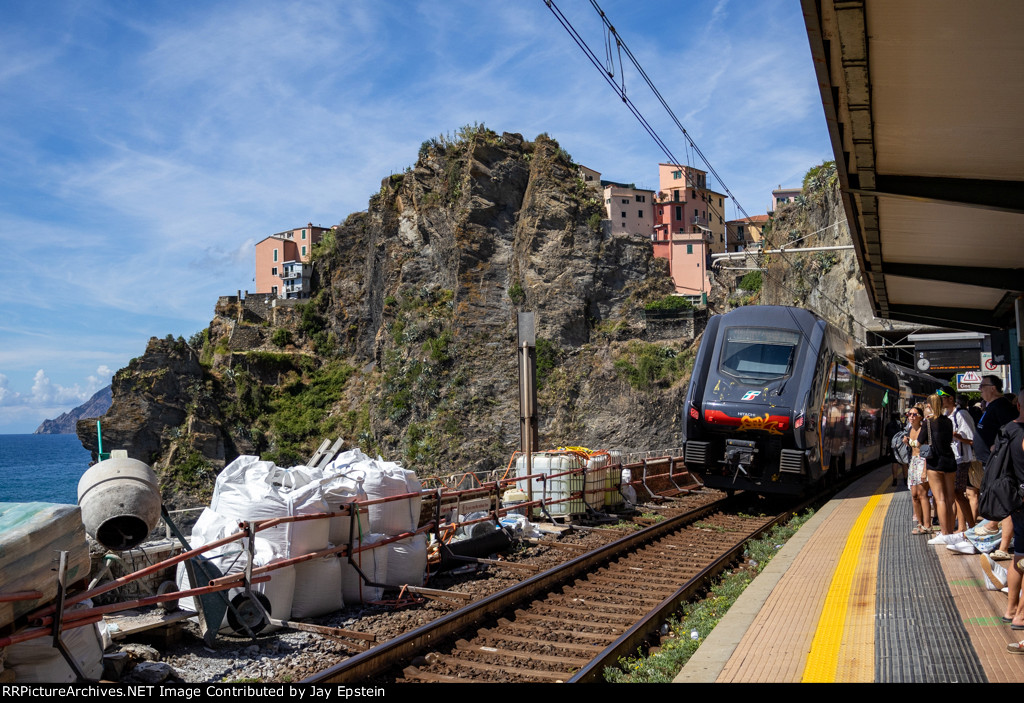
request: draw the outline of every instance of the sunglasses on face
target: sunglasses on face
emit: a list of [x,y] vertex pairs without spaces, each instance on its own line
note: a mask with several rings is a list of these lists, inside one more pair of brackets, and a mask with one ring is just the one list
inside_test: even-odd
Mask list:
[[908,413],[907,416],[910,417],[920,417],[920,414],[915,412],[913,413]]

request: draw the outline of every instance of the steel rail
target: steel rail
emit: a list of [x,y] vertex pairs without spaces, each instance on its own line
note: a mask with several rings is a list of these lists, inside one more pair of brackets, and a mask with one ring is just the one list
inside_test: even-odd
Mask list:
[[504,612],[520,602],[568,582],[623,552],[659,538],[723,508],[729,499],[722,499],[621,538],[481,600],[339,663],[303,681],[307,683],[348,683],[363,682],[412,658],[424,649]]
[[774,526],[789,519],[793,513],[787,511],[741,539],[735,546],[717,558],[642,618],[569,679],[566,683],[590,683],[603,682],[603,672],[606,667],[617,664],[620,658],[634,653],[660,629],[661,625],[687,601],[691,599],[705,587],[708,581],[718,575],[741,556],[747,542],[764,534]]

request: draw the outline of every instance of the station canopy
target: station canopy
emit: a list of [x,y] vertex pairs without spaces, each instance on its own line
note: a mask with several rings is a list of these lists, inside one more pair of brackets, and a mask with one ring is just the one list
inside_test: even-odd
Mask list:
[[878,317],[921,324],[986,332],[1014,326],[1014,304],[1024,287],[1024,2],[1009,0],[969,2],[955,0],[801,0],[850,230],[872,306]]

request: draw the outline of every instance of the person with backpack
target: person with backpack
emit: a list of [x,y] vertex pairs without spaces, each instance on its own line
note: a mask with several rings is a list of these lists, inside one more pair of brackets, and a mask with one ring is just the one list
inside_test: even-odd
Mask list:
[[905,424],[898,415],[894,415],[887,426],[885,432],[892,461],[892,486],[896,487],[901,476],[906,476],[907,467],[910,461],[910,450],[907,444],[902,441],[907,435]]
[[[1009,516],[1013,523],[1014,541],[1014,554],[1012,568],[1008,569],[1007,578],[1008,599],[1006,612],[1003,617],[1004,622],[1009,622],[1013,630],[1024,630],[1024,601],[1021,597],[1021,587],[1024,580],[1024,516],[1024,505],[1021,501],[1021,488],[1024,484],[1024,389],[1018,393],[1017,402],[1019,409],[1017,419],[1008,423],[1002,428],[986,468],[986,474],[990,472],[1005,474],[1010,480],[1003,484],[1008,507],[1016,507]],[[988,502],[985,489],[992,490],[994,476],[985,480],[982,495],[982,510]],[[1007,645],[1008,651],[1018,654],[1024,654],[1024,640]]]
[[[1000,429],[1017,417],[1017,411],[1002,393],[1003,383],[1001,378],[995,375],[984,375],[980,387],[980,391],[985,405],[983,414],[976,422],[975,440],[972,446],[977,459],[986,466]],[[1011,559],[1008,549],[1013,535],[1012,521],[1008,518],[997,523],[988,522],[975,527],[975,531],[980,535],[987,536],[1001,531],[1001,540],[999,548],[990,554],[991,558],[998,561]]]

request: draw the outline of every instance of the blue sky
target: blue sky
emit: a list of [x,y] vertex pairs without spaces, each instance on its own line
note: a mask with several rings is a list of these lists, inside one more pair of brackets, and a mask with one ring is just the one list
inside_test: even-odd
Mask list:
[[[6,257],[0,303],[0,433],[22,433],[82,402],[145,348],[149,336],[190,335],[208,325],[217,296],[253,288],[253,244],[269,234],[309,222],[330,227],[363,208],[383,178],[414,163],[421,141],[475,122],[530,138],[547,131],[578,161],[612,179],[657,188],[657,163],[666,159],[540,0],[227,2],[13,1],[0,4],[0,237]],[[798,0],[601,1],[601,6],[712,165],[749,214],[762,214],[776,185],[798,185],[808,167],[832,157]],[[626,90],[679,159],[688,162],[686,144],[631,68],[626,68]],[[602,25],[588,0],[556,0],[594,51],[603,52]]]

